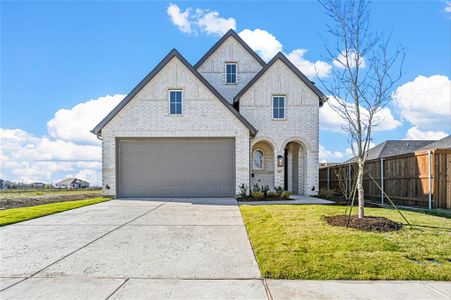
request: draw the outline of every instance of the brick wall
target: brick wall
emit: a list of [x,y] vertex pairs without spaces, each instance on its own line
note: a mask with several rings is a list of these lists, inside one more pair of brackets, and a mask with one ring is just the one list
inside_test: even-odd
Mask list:
[[[102,172],[103,176],[103,194],[112,196],[116,196],[116,138],[121,137],[234,137],[236,145],[236,192],[239,192],[238,185],[242,183],[249,184],[249,131],[177,58],[173,58],[107,125],[102,130],[103,148],[102,146],[103,162]],[[184,97],[183,102],[183,116],[169,116],[168,89],[182,89]],[[111,188],[106,190],[106,184]]]
[[[206,79],[231,103],[233,103],[233,97],[263,68],[252,55],[247,52],[241,44],[236,41],[234,37],[229,37],[202,65],[198,67],[198,70],[203,76]],[[237,76],[237,84],[226,84],[225,77],[225,62],[237,62],[237,67],[238,71]]]
[[[318,157],[319,133],[319,105],[318,98],[284,63],[279,60],[240,98],[240,113],[259,131],[253,143],[260,140],[266,140],[271,142],[276,150],[275,156],[284,154],[285,145],[290,141],[299,142],[302,146],[300,155],[300,181],[299,190],[308,195],[317,194],[319,184],[318,173],[319,164]],[[272,120],[272,95],[286,95],[286,120]],[[274,185],[283,187],[284,177],[284,167],[277,167],[275,160],[275,172]],[[314,186],[315,190],[311,191]]]

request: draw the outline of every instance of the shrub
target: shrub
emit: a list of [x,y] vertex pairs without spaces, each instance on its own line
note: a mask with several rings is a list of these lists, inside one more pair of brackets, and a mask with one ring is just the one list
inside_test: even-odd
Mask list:
[[240,194],[239,194],[241,198],[243,198],[247,196],[248,187],[247,185],[243,183],[243,185],[242,183],[239,187],[240,191]]
[[264,185],[261,190],[263,193],[266,198],[268,195],[268,193],[270,189],[269,185]]
[[286,200],[290,199],[290,197],[292,194],[291,192],[287,191],[283,191],[281,194],[280,198]]
[[282,194],[284,191],[282,187],[280,186],[276,187],[274,189],[274,196],[278,198],[280,198]]
[[257,183],[253,185],[252,192],[260,192],[262,191],[260,185]]
[[335,192],[335,190],[333,189],[321,188],[318,193],[318,196],[325,199],[330,199],[334,198]]
[[264,198],[264,196],[263,192],[259,191],[252,191],[251,195],[253,199],[258,200],[260,200]]

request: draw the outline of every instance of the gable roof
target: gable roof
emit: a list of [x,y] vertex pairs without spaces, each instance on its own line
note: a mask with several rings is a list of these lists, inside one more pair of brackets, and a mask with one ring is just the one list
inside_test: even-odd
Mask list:
[[160,63],[137,85],[115,108],[90,132],[99,135],[102,129],[124,106],[128,104],[141,89],[150,81],[175,57],[183,63],[186,68],[188,68],[197,79],[201,81],[204,86],[217,97],[224,106],[248,128],[252,135],[256,135],[257,131],[219,92],[196,70],[192,66],[176,49],[172,49]]
[[89,183],[87,182],[77,178],[67,178],[61,181],[56,183],[58,185],[67,185],[75,183]]
[[419,149],[417,149],[417,151],[435,149],[451,149],[451,135],[448,135],[448,136],[444,138],[426,145],[426,146],[423,147]]
[[195,69],[198,69],[216,50],[230,37],[234,37],[237,42],[264,67],[266,64],[263,60],[256,52],[251,49],[249,45],[244,42],[244,41],[234,30],[230,29],[227,33],[223,35],[219,41],[211,48],[209,50],[194,66]]
[[[421,149],[425,146],[430,144],[435,141],[429,140],[388,140],[383,142],[368,150],[367,160],[382,158],[399,155],[410,153],[414,152]],[[357,157],[353,157],[344,163],[349,163],[357,161]]]
[[308,79],[290,60],[282,53],[278,52],[260,71],[234,98],[234,102],[239,102],[240,97],[242,96],[266,73],[277,60],[280,60],[302,81],[318,96],[321,107],[327,99],[325,95],[315,86],[313,82]]

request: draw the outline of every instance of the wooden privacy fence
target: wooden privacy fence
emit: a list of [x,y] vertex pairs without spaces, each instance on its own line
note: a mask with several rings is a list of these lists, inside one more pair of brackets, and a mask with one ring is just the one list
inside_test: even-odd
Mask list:
[[[386,198],[383,192],[397,205],[412,206],[427,208],[451,208],[451,149],[434,149],[378,159],[368,160],[365,165],[365,170],[363,182],[365,193],[365,198],[384,204],[390,204]],[[319,168],[319,183],[320,189],[333,189],[338,194],[342,194],[343,187],[349,189],[353,186],[357,173],[357,163],[351,163]]]

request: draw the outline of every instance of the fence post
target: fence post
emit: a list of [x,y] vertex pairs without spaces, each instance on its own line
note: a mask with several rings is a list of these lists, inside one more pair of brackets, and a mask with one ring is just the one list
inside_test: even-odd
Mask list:
[[431,176],[432,169],[431,152],[431,150],[428,150],[428,184],[429,188],[428,201],[428,209],[431,210],[432,208],[432,174]]
[[381,204],[384,204],[384,158],[381,158],[380,163],[380,168],[381,184]]
[[330,167],[328,167],[327,170],[327,188],[329,191],[330,187]]

